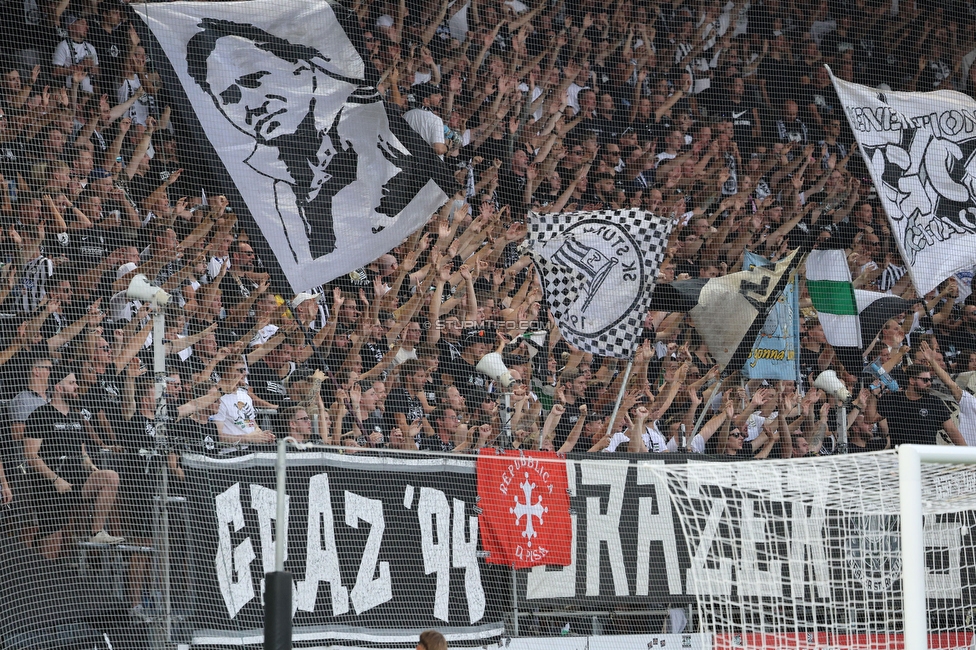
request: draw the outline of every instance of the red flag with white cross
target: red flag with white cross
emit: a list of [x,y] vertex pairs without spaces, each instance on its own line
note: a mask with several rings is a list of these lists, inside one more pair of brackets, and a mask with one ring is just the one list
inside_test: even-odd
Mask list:
[[477,461],[479,507],[483,510],[478,520],[483,549],[489,553],[488,562],[521,569],[542,565],[567,566],[571,564],[572,534],[566,460],[551,452],[524,452],[516,450],[503,451],[483,447]]

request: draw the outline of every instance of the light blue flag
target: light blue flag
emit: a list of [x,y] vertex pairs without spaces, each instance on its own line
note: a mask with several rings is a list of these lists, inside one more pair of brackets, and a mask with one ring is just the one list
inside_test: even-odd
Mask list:
[[[797,279],[795,277],[792,282],[788,283],[767,318],[762,329],[758,335],[742,371],[748,379],[799,380],[799,316]],[[774,263],[762,257],[746,250],[743,265],[744,271],[753,266],[767,266]]]

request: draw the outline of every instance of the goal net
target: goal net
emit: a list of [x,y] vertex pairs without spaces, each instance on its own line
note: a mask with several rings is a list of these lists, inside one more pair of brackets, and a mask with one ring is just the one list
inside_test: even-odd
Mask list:
[[[0,650],[256,648],[264,641],[268,573],[281,564],[294,580],[291,621],[295,648],[413,650],[422,631],[435,628],[457,647],[631,649],[719,647],[899,647],[915,615],[941,647],[969,646],[976,555],[970,548],[969,466],[925,465],[923,475],[926,607],[903,605],[897,457],[890,455],[784,460],[934,442],[938,432],[902,423],[951,420],[931,383],[976,388],[976,13],[973,2],[925,0],[232,0],[0,0]],[[525,569],[500,564],[486,540],[488,499],[479,492],[478,450],[515,447],[565,454],[569,497],[559,540],[572,563]],[[544,552],[535,531],[555,520],[554,487],[520,470],[498,482],[503,514],[536,559]],[[284,513],[276,508],[273,444],[288,438],[317,447],[290,452]],[[830,372],[860,405],[845,439],[836,401],[814,383]],[[771,459],[767,464],[695,462],[704,456]],[[661,482],[650,483],[647,458],[660,452]]]
[[693,463],[655,467],[667,475],[667,485],[684,533],[691,562],[686,589],[697,596],[701,630],[714,632],[715,648],[916,648],[905,640],[911,623],[926,625],[929,648],[972,648],[974,619],[973,597],[963,578],[973,570],[974,541],[970,532],[976,513],[976,468],[972,464],[922,463],[920,491],[924,524],[903,531],[911,539],[924,541],[924,605],[920,610],[911,600],[919,595],[903,589],[903,571],[917,566],[903,544],[898,455],[892,451],[852,456],[761,463]]

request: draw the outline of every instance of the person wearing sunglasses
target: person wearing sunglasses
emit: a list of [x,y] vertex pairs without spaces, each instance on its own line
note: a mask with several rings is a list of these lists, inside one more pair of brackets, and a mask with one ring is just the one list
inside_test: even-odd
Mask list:
[[[730,399],[725,401],[722,410],[710,419],[689,442],[689,451],[696,453],[706,453],[706,445],[711,438],[717,434],[717,453],[729,456],[760,459],[768,457],[773,447],[780,437],[777,430],[762,431],[757,438],[753,439],[748,446],[744,445],[749,434],[737,424],[736,410],[734,402]],[[723,435],[724,430],[728,432]]]
[[[928,342],[922,341],[917,355],[918,365],[926,364],[931,371],[952,395],[959,407],[958,430],[968,446],[976,444],[976,398],[970,390],[968,382],[963,382],[961,375],[958,384],[940,363],[941,359],[938,355],[938,350],[931,347]],[[959,384],[966,384],[965,388]]]
[[883,395],[877,399],[876,411],[870,405],[866,415],[868,420],[872,421],[880,415],[879,429],[890,437],[892,446],[903,444],[937,444],[939,431],[944,429],[953,443],[958,446],[967,446],[958,426],[952,420],[950,410],[941,399],[931,394],[933,375],[932,369],[922,361],[905,368],[908,381],[904,390]]

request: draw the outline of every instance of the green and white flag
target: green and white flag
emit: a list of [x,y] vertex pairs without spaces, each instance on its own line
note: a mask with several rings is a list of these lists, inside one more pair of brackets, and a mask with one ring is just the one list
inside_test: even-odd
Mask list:
[[827,340],[832,346],[855,347],[859,348],[863,346],[859,321],[857,303],[845,252],[841,249],[813,250],[807,258],[806,267],[807,286],[811,300],[818,313],[819,320]]
[[807,287],[827,341],[833,348],[842,364],[851,372],[860,372],[864,364],[863,352],[881,332],[889,320],[912,309],[913,303],[894,295],[878,292],[854,289],[845,252],[841,249],[813,250],[808,256],[806,266]]

